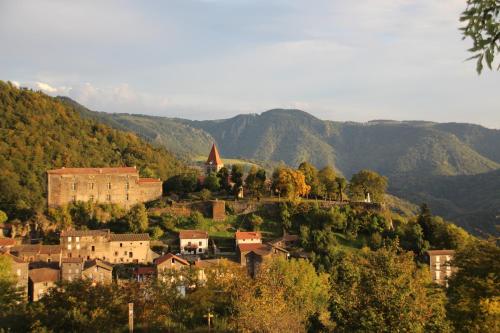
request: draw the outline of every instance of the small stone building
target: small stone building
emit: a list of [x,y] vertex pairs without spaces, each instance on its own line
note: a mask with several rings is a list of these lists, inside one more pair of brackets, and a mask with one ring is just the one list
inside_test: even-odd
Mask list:
[[38,301],[42,296],[46,294],[49,289],[55,286],[60,277],[60,272],[58,269],[46,268],[39,268],[35,269],[29,270],[29,296],[31,301]]
[[448,282],[447,281],[450,276],[457,270],[456,267],[451,266],[451,261],[455,253],[455,250],[430,250],[426,252],[428,262],[430,266],[430,270],[433,282],[443,286],[447,286]]
[[3,256],[9,259],[11,263],[11,268],[12,274],[16,279],[16,287],[23,290],[23,294],[26,298],[28,294],[28,278],[29,264],[20,258],[13,255],[9,253],[0,251],[0,256]]
[[110,167],[108,168],[64,168],[47,171],[48,177],[48,207],[55,207],[61,206],[78,201],[116,204],[128,208],[135,204],[157,199],[162,196],[162,183],[160,179],[152,178],[140,178],[136,167]]
[[163,255],[155,259],[154,262],[158,274],[171,270],[178,270],[185,267],[189,267],[189,262],[171,253],[170,253]]
[[10,248],[10,252],[25,261],[30,263],[37,262],[49,263],[53,263],[57,266],[59,265],[62,258],[62,249],[60,245],[53,245],[31,244],[21,245],[14,246]]
[[288,260],[289,255],[288,250],[267,244],[264,244],[268,246],[256,249],[249,252],[245,257],[246,265],[248,274],[252,277],[255,277],[259,272],[261,265],[274,257],[281,257]]

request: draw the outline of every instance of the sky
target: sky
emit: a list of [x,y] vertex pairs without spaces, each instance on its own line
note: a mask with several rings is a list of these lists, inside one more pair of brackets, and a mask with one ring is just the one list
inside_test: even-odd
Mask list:
[[382,119],[477,123],[490,128],[500,128],[500,72],[486,70],[478,77],[474,62],[466,61],[471,42],[461,40],[459,17],[466,0],[261,0],[168,0],[160,1],[0,0],[0,79],[55,95],[69,96],[92,110],[135,113],[194,119],[215,119],[231,117],[241,113],[260,113],[273,108],[299,108],[323,119],[342,121],[364,121]]

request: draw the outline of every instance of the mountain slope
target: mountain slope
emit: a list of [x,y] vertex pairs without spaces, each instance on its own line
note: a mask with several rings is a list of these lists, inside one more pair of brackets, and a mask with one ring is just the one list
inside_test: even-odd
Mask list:
[[184,167],[175,157],[163,148],[155,148],[134,134],[117,130],[92,120],[83,119],[74,108],[42,93],[17,88],[0,80],[0,171],[0,209],[5,210],[12,217],[22,213],[30,214],[45,209],[46,183],[46,170],[65,166],[78,167],[131,166],[136,165],[142,175],[159,177],[164,179],[178,172]]

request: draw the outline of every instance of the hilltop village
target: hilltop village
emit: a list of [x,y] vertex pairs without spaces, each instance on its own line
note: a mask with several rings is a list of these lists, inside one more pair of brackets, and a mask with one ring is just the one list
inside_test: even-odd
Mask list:
[[[263,218],[248,212],[255,212],[257,208],[277,206],[281,201],[281,194],[292,196],[306,196],[316,184],[308,184],[304,176],[297,171],[287,170],[277,176],[274,185],[266,178],[263,170],[251,169],[243,183],[243,169],[239,166],[233,166],[231,175],[225,166],[214,143],[203,169],[203,175],[195,179],[200,184],[204,184],[214,192],[225,186],[234,197],[229,205],[223,198],[206,199],[195,201],[171,201],[156,211],[187,217],[207,215],[214,223],[224,225],[228,211],[247,217],[248,221],[241,224],[245,230],[235,229],[233,238],[211,237],[208,229],[179,229],[168,238],[168,244],[164,244],[159,237],[152,238],[149,233],[114,233],[110,229],[66,228],[59,232],[58,244],[46,245],[43,240],[15,236],[12,230],[5,232],[12,237],[0,238],[1,254],[12,259],[14,263],[12,267],[17,277],[17,285],[25,290],[25,295],[32,301],[37,301],[61,280],[89,279],[94,283],[110,283],[127,279],[139,281],[156,278],[162,272],[192,267],[197,270],[201,280],[205,274],[204,270],[216,268],[221,260],[246,268],[248,275],[254,278],[258,273],[259,267],[270,258],[279,257],[286,259],[293,257],[308,260],[310,255],[301,244],[300,235],[291,233],[285,228],[276,232],[260,231]],[[136,205],[161,200],[164,189],[162,180],[154,178],[141,178],[136,167],[80,168],[67,167],[47,171],[48,187],[48,208],[59,209],[78,202],[85,203],[117,205],[128,210]],[[315,204],[320,203],[323,210],[336,209],[350,205],[369,211],[384,212],[384,204],[373,202],[367,187],[362,193],[362,201],[349,201],[344,199],[343,189],[346,185],[337,177],[339,184],[333,192],[325,189],[325,193],[336,198],[325,200],[313,200]],[[454,251],[448,249],[428,250],[426,254],[434,282],[443,285],[455,269],[450,265]],[[113,266],[126,265],[132,270],[123,276]],[[184,178],[177,187],[187,186]],[[252,196],[253,200],[243,200],[247,194]],[[293,189],[289,184],[295,182]],[[265,196],[274,191],[274,195]]]

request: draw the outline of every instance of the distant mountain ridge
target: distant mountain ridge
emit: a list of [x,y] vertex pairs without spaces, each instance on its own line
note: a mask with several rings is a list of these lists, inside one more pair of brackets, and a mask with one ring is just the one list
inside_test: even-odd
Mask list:
[[[306,160],[320,167],[331,165],[346,177],[362,169],[370,168],[390,178],[390,192],[419,204],[425,200],[435,212],[455,221],[470,230],[478,229],[491,233],[497,233],[496,192],[487,186],[489,192],[472,198],[470,203],[464,207],[460,202],[468,199],[459,197],[442,189],[451,188],[456,192],[460,187],[461,176],[468,176],[468,180],[472,185],[477,179],[479,192],[483,181],[497,180],[500,176],[496,171],[500,169],[500,130],[490,129],[478,125],[463,123],[439,123],[423,121],[405,121],[377,120],[364,123],[328,121],[319,119],[301,110],[274,109],[258,114],[243,114],[228,119],[197,121],[174,118],[156,117],[141,115],[98,113],[82,108],[81,113],[87,117],[96,118],[112,126],[133,131],[183,157],[208,154],[212,140],[216,142],[223,158],[242,158],[268,162],[282,161],[294,167]],[[428,188],[421,185],[429,184]]]

